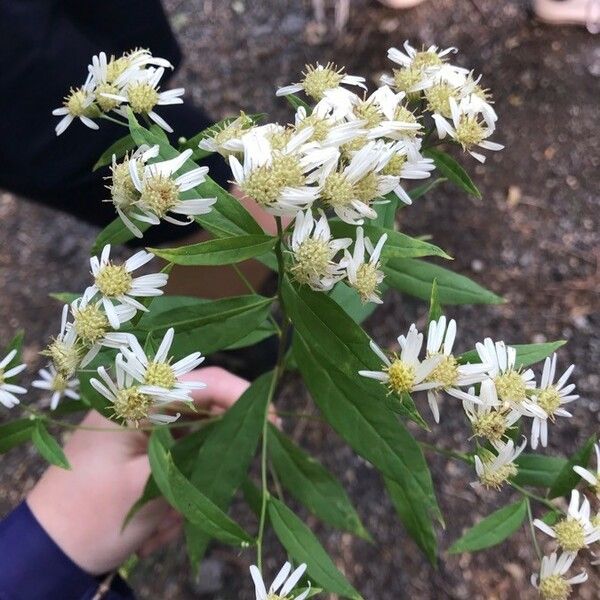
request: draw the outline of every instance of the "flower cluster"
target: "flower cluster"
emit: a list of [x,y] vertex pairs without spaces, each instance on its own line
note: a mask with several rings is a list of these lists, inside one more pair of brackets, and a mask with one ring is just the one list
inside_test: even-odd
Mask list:
[[88,74],[82,86],[70,90],[63,102],[63,106],[53,110],[53,115],[62,117],[56,127],[56,134],[61,135],[75,119],[79,119],[83,124],[92,129],[99,129],[96,118],[109,118],[111,112],[126,118],[128,108],[136,114],[149,118],[168,132],[173,132],[168,123],[154,111],[157,106],[182,103],[183,87],[160,92],[160,81],[166,69],[174,68],[168,60],[154,56],[146,49],[137,49],[126,53],[119,57],[112,56],[108,58],[104,51],[92,58],[92,62],[88,67]]

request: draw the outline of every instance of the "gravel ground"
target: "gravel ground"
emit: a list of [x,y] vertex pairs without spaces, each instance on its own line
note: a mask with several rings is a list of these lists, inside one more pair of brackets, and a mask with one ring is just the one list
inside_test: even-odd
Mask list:
[[[466,348],[485,335],[517,343],[565,338],[570,343],[561,353],[561,364],[577,363],[576,379],[581,395],[573,419],[552,427],[550,453],[570,452],[599,427],[600,291],[598,228],[599,141],[596,133],[600,84],[600,50],[596,38],[577,28],[549,28],[529,22],[522,2],[435,0],[407,12],[395,12],[368,1],[354,1],[344,30],[336,36],[328,10],[326,25],[317,23],[310,3],[287,0],[217,2],[212,0],[166,0],[167,7],[188,59],[179,76],[195,101],[209,108],[217,119],[239,110],[265,111],[284,122],[290,118],[284,102],[273,97],[274,87],[294,80],[306,62],[331,60],[347,66],[350,73],[377,76],[388,67],[385,50],[409,37],[413,42],[460,47],[459,62],[483,73],[485,85],[493,90],[500,119],[498,138],[507,146],[482,168],[465,159],[483,193],[483,201],[469,198],[445,186],[402,213],[402,229],[411,234],[429,234],[456,259],[453,267],[505,296],[508,302],[500,306],[451,310],[460,327],[460,344]],[[377,545],[327,530],[307,517],[337,562],[366,598],[384,600],[403,598],[507,599],[536,597],[527,580],[537,564],[525,530],[495,549],[470,556],[442,557],[437,571],[431,568],[397,522],[378,475],[329,430],[314,422],[288,423],[285,428],[344,481]],[[32,360],[58,325],[57,305],[47,299],[50,291],[82,289],[87,279],[86,257],[95,230],[70,218],[6,194],[0,195],[0,338],[4,343],[19,326],[28,328],[26,358]],[[253,556],[217,546],[212,550],[201,579],[190,574],[181,543],[139,566],[132,579],[140,598],[203,598],[221,600],[251,598],[245,571]],[[448,528],[439,535],[443,550],[465,529],[511,496],[475,492],[467,485],[473,475],[461,466],[432,457],[431,464]],[[43,467],[32,449],[22,448],[1,459],[0,507],[5,513],[33,483]],[[388,343],[414,319],[423,324],[425,307],[393,293],[367,327],[380,342]],[[429,437],[440,445],[468,449],[463,416],[449,403],[443,407],[442,423]],[[311,410],[310,400],[297,381],[291,379],[282,399],[283,405]],[[597,569],[577,598],[599,598],[600,578]],[[276,541],[269,539],[268,567],[274,569],[282,556]],[[241,509],[235,508],[236,517],[247,518]]]

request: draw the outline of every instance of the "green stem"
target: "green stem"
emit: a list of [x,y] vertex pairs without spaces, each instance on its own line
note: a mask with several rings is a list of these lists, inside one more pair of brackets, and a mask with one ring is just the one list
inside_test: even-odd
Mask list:
[[533,522],[533,517],[531,507],[531,503],[530,499],[526,496],[526,504],[529,523],[530,528],[530,532],[535,550],[539,560],[541,561],[542,557],[541,551],[537,541],[534,523]]
[[469,455],[453,450],[440,447],[430,444],[423,442],[419,442],[420,446],[424,449],[441,455],[459,460],[468,464],[473,464],[473,459]]
[[129,127],[128,123],[121,121],[118,119],[111,117],[106,114],[102,114],[100,118],[102,118],[124,127],[128,128]]
[[538,495],[534,494],[530,492],[526,489],[519,485],[509,480],[509,485],[522,494],[528,498],[536,501],[542,504],[548,508],[554,511],[562,512],[560,508],[548,500]]

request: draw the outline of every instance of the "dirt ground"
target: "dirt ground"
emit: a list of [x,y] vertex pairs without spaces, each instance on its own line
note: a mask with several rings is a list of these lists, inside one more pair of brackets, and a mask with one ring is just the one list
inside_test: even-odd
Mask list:
[[[483,200],[468,198],[450,186],[443,186],[402,213],[402,229],[410,234],[426,234],[455,257],[454,268],[504,295],[508,302],[500,306],[451,309],[460,327],[459,347],[466,349],[485,336],[518,343],[564,338],[570,342],[560,355],[560,365],[577,364],[575,377],[581,396],[572,419],[552,426],[549,453],[569,452],[599,428],[600,299],[599,181],[598,99],[600,95],[600,47],[596,38],[579,28],[551,28],[534,23],[527,17],[524,2],[501,0],[432,0],[411,11],[396,12],[366,0],[352,2],[348,21],[339,35],[332,30],[333,16],[328,9],[325,27],[316,22],[312,4],[298,0],[231,1],[166,0],[166,6],[187,58],[178,78],[188,89],[188,98],[207,107],[217,119],[239,110],[267,112],[283,122],[290,118],[285,102],[274,97],[275,86],[295,81],[305,62],[331,60],[375,81],[390,66],[385,57],[387,48],[405,41],[459,47],[459,62],[484,74],[484,84],[493,91],[500,119],[497,139],[507,145],[482,167],[464,158],[483,194]],[[360,514],[376,541],[375,545],[326,529],[307,517],[342,570],[366,598],[375,600],[422,599],[527,599],[536,597],[528,579],[537,564],[526,529],[499,547],[476,555],[442,556],[437,571],[430,567],[399,525],[376,471],[355,456],[333,432],[316,422],[286,423],[286,430],[337,474],[347,486]],[[58,326],[58,306],[47,299],[48,292],[81,289],[87,280],[86,258],[95,229],[5,193],[0,196],[0,338],[4,343],[18,326],[28,328],[26,357],[36,363],[36,353]],[[132,576],[139,598],[230,600],[252,598],[246,570],[254,556],[215,545],[200,579],[189,571],[182,543],[141,564]],[[442,550],[449,546],[463,530],[510,498],[510,494],[478,494],[468,486],[474,475],[460,465],[433,457],[430,461],[448,528],[439,535]],[[0,460],[0,509],[6,513],[44,468],[32,449],[22,448]],[[425,306],[392,294],[367,327],[379,342],[389,343],[413,320],[423,323]],[[442,422],[430,435],[430,441],[449,447],[468,450],[464,417],[449,401],[442,408]],[[298,382],[291,379],[281,401],[284,406],[314,410]],[[592,568],[589,581],[576,597],[587,599],[599,598],[600,567]],[[283,556],[276,540],[269,538],[267,567],[273,571]]]

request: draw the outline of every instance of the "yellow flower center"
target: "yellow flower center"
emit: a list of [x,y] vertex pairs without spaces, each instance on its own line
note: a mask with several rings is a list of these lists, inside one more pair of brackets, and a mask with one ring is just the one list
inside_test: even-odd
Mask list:
[[367,204],[379,196],[378,191],[378,177],[374,172],[370,172],[354,185],[355,196],[360,200]]
[[82,351],[77,345],[69,345],[55,338],[41,354],[50,358],[57,371],[67,378],[71,377],[76,371],[82,356]]
[[559,393],[555,386],[550,386],[542,391],[537,398],[537,404],[551,417],[552,417],[561,404],[561,398]]
[[518,472],[517,466],[512,463],[507,464],[500,467],[498,469],[492,470],[484,462],[484,471],[480,478],[481,483],[488,488],[493,488],[497,490],[500,490],[503,484],[510,478],[515,476]]
[[539,593],[544,600],[567,600],[570,596],[572,589],[572,587],[565,578],[559,575],[552,575],[541,580],[539,587]]
[[311,114],[299,123],[297,127],[297,131],[300,131],[308,127],[313,127],[313,134],[311,139],[315,141],[322,142],[326,139],[331,129],[331,125],[328,123],[327,119],[323,119],[314,114]]
[[321,193],[321,197],[324,202],[334,208],[341,207],[348,205],[355,197],[354,187],[350,181],[348,181],[343,173],[335,172],[330,175],[326,179]]
[[412,66],[419,69],[427,68],[428,67],[441,65],[443,61],[436,52],[430,51],[421,51],[417,52],[412,61]]
[[455,386],[458,379],[458,365],[457,361],[453,355],[444,355],[441,362],[438,365],[427,378],[427,381],[439,383],[441,389]]
[[271,165],[265,165],[258,168],[253,171],[244,182],[241,187],[246,194],[258,202],[262,206],[267,207],[273,205],[278,199],[282,191],[287,187],[296,187],[304,185],[305,178],[297,158],[291,155],[278,154],[273,157]]
[[117,59],[111,58],[107,65],[107,81],[110,83],[114,82],[128,67],[130,63],[129,58],[124,56]]
[[354,138],[340,147],[342,158],[347,162],[349,162],[354,153],[360,150],[368,141],[367,135],[361,135]]
[[145,379],[145,383],[149,385],[153,385],[169,389],[173,388],[177,381],[170,364],[163,362],[155,362],[153,361],[149,363],[146,372]]
[[492,441],[497,441],[501,440],[505,433],[507,428],[506,420],[502,413],[496,411],[492,411],[478,417],[472,424],[473,433],[478,437],[486,438]]
[[294,264],[290,269],[296,281],[302,284],[308,284],[326,275],[332,256],[332,252],[327,242],[318,239],[310,238],[306,238],[294,253]]
[[304,77],[302,81],[303,88],[306,94],[316,100],[322,99],[325,91],[339,86],[344,76],[343,72],[343,68],[338,69],[333,63],[328,63],[325,67],[319,68],[312,65],[306,65],[303,73]]
[[354,115],[360,120],[366,121],[366,128],[373,128],[379,125],[383,121],[384,116],[380,109],[375,104],[364,101],[357,104],[354,108]]
[[108,98],[102,95],[104,93],[115,94],[119,94],[119,89],[112,85],[108,83],[101,83],[96,87],[95,92],[95,100],[98,106],[105,112],[107,112],[115,108],[119,105],[119,101],[111,98]]
[[421,69],[414,67],[408,67],[410,68],[393,69],[394,85],[398,91],[405,91],[408,95],[408,99],[418,98],[421,92],[408,92],[421,81],[422,76]]
[[570,518],[566,518],[557,523],[554,527],[557,541],[564,550],[568,552],[577,552],[586,547],[584,539],[585,537],[585,532],[582,524],[577,520]]
[[403,168],[407,160],[406,154],[400,153],[395,154],[381,171],[382,175],[400,176]]
[[109,326],[108,319],[101,309],[95,305],[88,305],[78,310],[74,311],[74,325],[78,336],[86,343],[93,344],[100,340],[105,334]]
[[291,600],[291,597],[289,596],[284,597],[279,595],[272,592],[269,592],[267,596],[266,600]]
[[100,270],[98,274],[95,278],[95,283],[102,294],[108,297],[115,297],[120,296],[128,292],[131,288],[133,278],[124,265],[118,265],[108,264]]
[[503,402],[520,402],[526,399],[526,387],[521,375],[516,371],[512,370],[496,377],[494,381],[498,396]]
[[145,82],[135,83],[128,88],[127,93],[129,104],[133,112],[139,114],[148,114],[156,105],[159,98],[159,94],[153,86]]
[[378,270],[378,264],[364,263],[358,267],[356,274],[356,280],[352,285],[358,292],[363,303],[370,302],[373,295],[379,295],[378,285],[380,278],[380,273]]
[[[416,124],[418,123],[418,120],[414,113],[404,106],[400,105],[396,109],[394,115],[394,120],[405,123]],[[397,135],[400,135],[405,138],[416,138],[419,134],[419,129],[411,129],[398,132],[397,131]]]
[[411,366],[405,363],[395,355],[395,357],[390,366],[383,369],[387,372],[389,379],[387,384],[391,392],[396,392],[399,396],[403,393],[410,392],[415,382],[415,369]]
[[179,189],[177,184],[174,180],[167,176],[158,175],[145,180],[140,199],[140,203],[144,205],[160,218],[164,217],[168,211],[178,204],[179,200]]
[[450,104],[449,99],[457,97],[456,89],[447,83],[439,83],[425,90],[425,97],[427,102],[427,106],[430,111],[435,112],[449,118],[451,114]]
[[69,95],[65,97],[64,104],[71,115],[75,117],[88,116],[89,111],[89,107],[87,104],[87,95],[79,88],[75,89],[71,89]]
[[456,127],[456,139],[463,149],[468,149],[484,140],[486,136],[486,130],[476,115],[463,115],[460,118],[458,125]]
[[271,134],[268,138],[272,148],[275,150],[283,150],[289,142],[295,132],[289,128],[285,128],[285,129],[277,131]]
[[63,392],[67,389],[68,379],[59,372],[54,376],[51,386],[54,391]]
[[[111,184],[109,187],[113,203],[121,209],[126,209],[139,200],[140,194],[134,185],[129,172],[129,160],[125,158],[124,162],[119,163],[111,167]],[[138,173],[141,177],[143,170],[141,163],[136,163],[138,167]]]
[[132,421],[136,423],[148,416],[152,402],[151,397],[140,392],[137,386],[126,388],[118,391],[113,405],[114,415],[127,421]]

